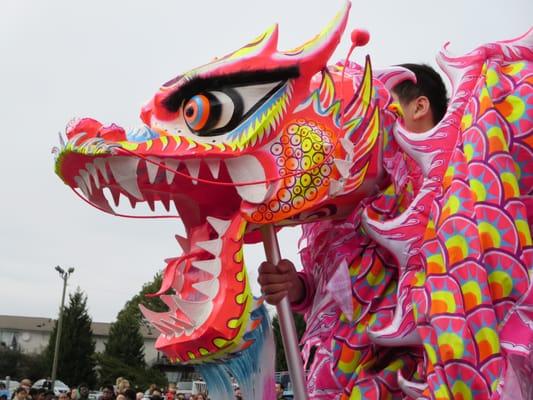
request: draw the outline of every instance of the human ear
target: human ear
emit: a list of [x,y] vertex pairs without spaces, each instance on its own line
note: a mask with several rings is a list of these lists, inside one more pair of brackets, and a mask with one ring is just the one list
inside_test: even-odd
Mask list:
[[429,99],[425,96],[420,96],[413,101],[415,102],[414,107],[413,120],[419,120],[424,118],[431,117],[431,111]]

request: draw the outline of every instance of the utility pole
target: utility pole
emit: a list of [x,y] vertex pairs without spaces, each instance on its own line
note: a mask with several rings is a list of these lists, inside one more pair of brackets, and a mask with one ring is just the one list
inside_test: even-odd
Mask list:
[[59,348],[61,336],[62,325],[64,304],[67,282],[69,276],[74,272],[74,268],[69,268],[68,271],[63,270],[60,266],[56,266],[55,269],[60,275],[63,280],[63,285],[61,302],[58,322],[55,341],[55,345],[53,362],[51,378],[51,390],[54,390],[57,372],[58,362]]

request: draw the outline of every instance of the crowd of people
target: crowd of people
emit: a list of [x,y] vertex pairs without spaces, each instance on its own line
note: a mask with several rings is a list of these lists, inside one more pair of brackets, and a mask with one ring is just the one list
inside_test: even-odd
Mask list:
[[[118,378],[114,384],[106,384],[101,387],[96,397],[90,395],[90,389],[88,385],[83,383],[72,387],[67,391],[53,391],[49,380],[40,388],[32,387],[32,382],[28,379],[23,379],[18,386],[11,394],[7,389],[4,383],[0,382],[0,400],[217,400],[210,398],[206,392],[194,394],[181,393],[177,390],[175,385],[170,384],[164,390],[153,383],[146,391],[142,391],[137,388],[133,388],[129,381],[123,378]],[[280,400],[284,399],[283,394],[284,388],[282,384],[276,382],[276,399]],[[241,389],[236,385],[234,390],[235,400],[244,400]]]

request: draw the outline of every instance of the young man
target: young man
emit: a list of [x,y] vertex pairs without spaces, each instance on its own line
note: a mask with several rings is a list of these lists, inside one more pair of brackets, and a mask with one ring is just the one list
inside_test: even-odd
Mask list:
[[[360,206],[344,221],[325,221],[304,226],[304,236],[307,240],[307,245],[301,252],[303,271],[297,272],[293,264],[287,260],[282,260],[277,266],[264,261],[260,266],[258,280],[266,301],[271,304],[276,304],[287,295],[294,311],[306,313],[307,329],[304,340],[304,353],[308,355],[310,351],[309,346],[319,346],[309,376],[310,394],[313,398],[334,398],[343,389],[333,371],[335,367],[334,356],[331,349],[341,313],[328,283],[342,262],[338,249],[347,248],[354,251],[350,259],[344,260],[352,265],[361,259],[364,252],[374,252],[370,259],[380,259],[384,266],[388,261],[388,256],[368,242],[368,238],[360,234]],[[446,90],[443,81],[436,71],[427,65],[405,64],[401,66],[410,70],[416,75],[417,82],[405,81],[396,86],[392,92],[393,99],[398,104],[399,123],[411,132],[422,133],[434,127],[443,117],[446,112],[447,102]],[[376,300],[394,286],[397,279],[393,268],[389,268],[382,285],[373,295]],[[349,333],[353,335],[360,335],[361,339],[353,339],[370,350],[370,345],[365,328],[359,333]],[[368,354],[369,359],[381,357],[375,354]],[[374,279],[369,276],[361,276],[362,280],[369,279]],[[320,363],[316,361],[316,357],[323,357]],[[375,362],[374,367],[383,363]],[[388,353],[385,358],[391,358]],[[375,303],[372,299],[369,304]]]

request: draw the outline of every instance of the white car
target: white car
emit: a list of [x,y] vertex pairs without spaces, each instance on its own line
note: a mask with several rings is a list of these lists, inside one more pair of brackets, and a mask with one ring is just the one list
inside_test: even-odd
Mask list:
[[8,385],[8,381],[6,380],[0,380],[0,383],[3,383],[6,387],[6,389],[9,393],[8,398],[10,399],[13,392],[20,386],[20,382],[15,380],[9,380],[9,388]]
[[[55,396],[59,396],[60,393],[66,393],[70,390],[68,386],[63,382],[59,380],[55,380],[54,389],[53,389]],[[37,381],[32,385],[32,388],[39,389],[43,388],[46,389],[50,389],[51,383],[49,380],[43,379],[41,379]]]

